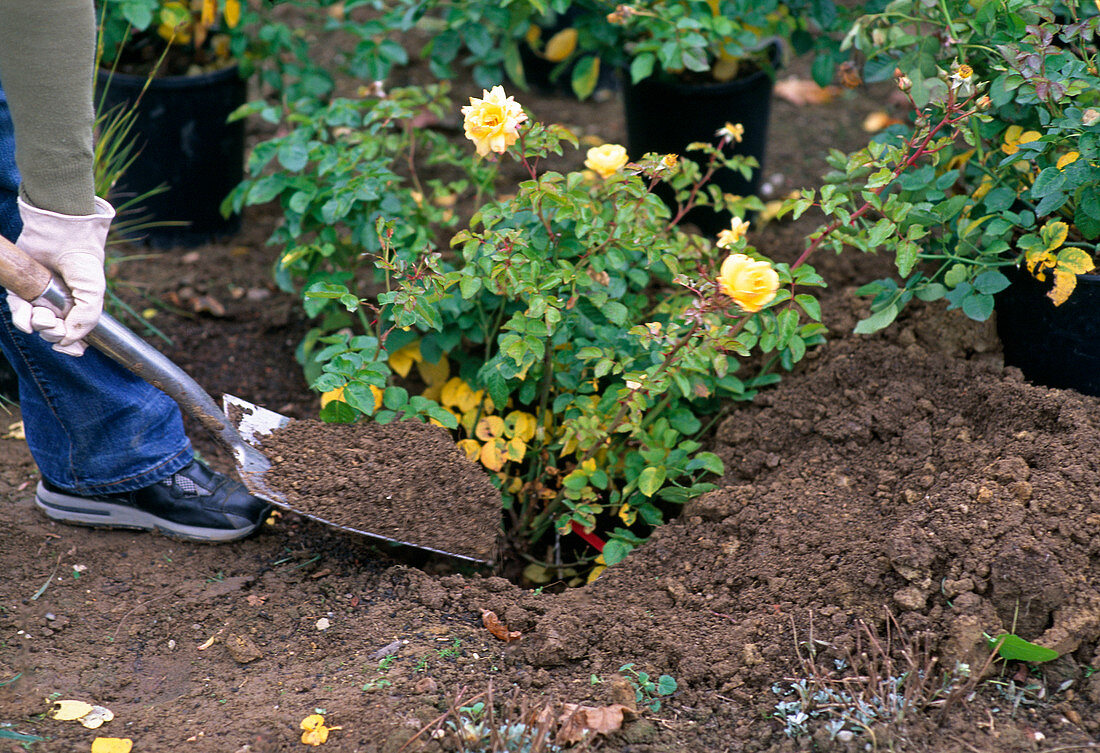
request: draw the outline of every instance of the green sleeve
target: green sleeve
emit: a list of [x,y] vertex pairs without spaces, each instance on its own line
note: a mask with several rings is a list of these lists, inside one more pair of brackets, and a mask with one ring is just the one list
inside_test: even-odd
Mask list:
[[93,153],[94,110],[92,100],[95,36],[94,0],[0,0],[0,80],[7,96],[15,128],[16,158],[23,182],[21,190],[26,200],[40,208],[71,215],[94,214]]

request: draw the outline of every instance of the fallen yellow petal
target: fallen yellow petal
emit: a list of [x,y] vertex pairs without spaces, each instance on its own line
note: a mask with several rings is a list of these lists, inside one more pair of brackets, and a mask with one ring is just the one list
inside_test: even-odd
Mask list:
[[91,748],[91,753],[130,753],[133,746],[132,740],[128,738],[111,738],[101,737],[93,740]]
[[54,709],[48,714],[51,718],[61,721],[71,721],[79,719],[91,712],[93,708],[92,704],[77,700],[61,700],[54,702]]
[[79,719],[80,723],[87,728],[92,729],[97,729],[105,723],[114,719],[114,713],[109,709],[105,707],[96,705],[86,714]]

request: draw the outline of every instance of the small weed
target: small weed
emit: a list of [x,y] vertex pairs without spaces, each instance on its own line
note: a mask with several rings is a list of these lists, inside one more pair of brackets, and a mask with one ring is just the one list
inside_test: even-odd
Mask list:
[[590,685],[593,686],[597,685],[602,684],[603,680],[597,675],[593,673],[590,676]]
[[383,678],[379,678],[369,681],[362,686],[363,692],[368,692],[390,686],[393,684],[391,681]]
[[381,659],[378,663],[377,668],[379,672],[387,672],[389,670],[396,659],[396,654],[391,654]]
[[450,646],[446,648],[438,650],[438,655],[442,658],[451,659],[459,657],[461,654],[461,639],[456,638]]
[[660,698],[669,696],[678,690],[678,685],[675,679],[669,675],[663,673],[655,682],[647,672],[635,670],[633,662],[621,666],[618,672],[627,672],[631,676],[627,678],[635,688],[635,701],[640,706],[644,706],[655,712],[660,710],[661,704]]
[[427,656],[422,656],[412,670],[415,672],[425,672],[428,668],[428,660]]
[[220,582],[224,582],[226,575],[221,571],[219,571],[213,575],[207,578],[206,581],[211,583]]

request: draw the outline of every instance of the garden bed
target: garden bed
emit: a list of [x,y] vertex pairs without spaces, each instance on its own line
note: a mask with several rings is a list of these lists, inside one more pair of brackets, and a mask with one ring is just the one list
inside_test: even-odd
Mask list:
[[[86,751],[96,735],[132,738],[135,751],[264,752],[301,749],[299,721],[316,711],[338,729],[322,751],[439,750],[431,732],[456,701],[486,693],[533,707],[553,701],[597,706],[634,701],[631,669],[675,678],[677,689],[602,741],[607,751],[714,751],[862,750],[873,739],[852,722],[831,740],[826,717],[799,719],[793,682],[889,700],[886,685],[906,671],[898,652],[907,646],[918,665],[937,657],[922,694],[897,722],[870,726],[880,750],[1002,752],[1085,749],[1100,733],[1100,603],[1097,541],[1100,534],[1100,422],[1097,399],[1029,385],[1002,364],[992,330],[934,306],[914,307],[885,334],[861,338],[849,333],[866,306],[850,287],[886,273],[888,259],[849,257],[813,259],[831,286],[822,303],[832,339],[773,390],[737,407],[718,429],[714,449],[727,464],[719,489],[694,501],[641,548],[585,588],[526,590],[499,575],[408,552],[380,550],[367,541],[285,514],[246,541],[212,548],[146,534],[92,531],[53,524],[32,508],[35,470],[22,440],[0,439],[0,488],[7,512],[0,521],[0,683],[0,728],[48,738],[30,750]],[[229,392],[298,418],[318,409],[293,359],[304,326],[294,303],[268,283],[274,250],[264,246],[274,214],[252,210],[238,239],[119,266],[130,302],[142,306],[135,290],[168,306],[150,320],[173,339],[165,350],[212,393]],[[803,108],[776,102],[765,181],[784,191],[815,181],[826,148],[859,145],[863,115],[884,105],[878,92],[853,92],[829,104]],[[621,142],[619,106],[522,95],[536,116]],[[1011,631],[1061,651],[1062,659],[1036,667],[996,664],[979,685],[986,652],[982,631]],[[112,708],[116,718],[97,731],[42,717],[55,698],[78,698]],[[761,251],[780,261],[797,257],[806,223],[769,226],[754,239]],[[492,611],[520,639],[502,642],[485,627],[483,612]],[[229,467],[214,445],[196,432],[196,446],[217,468]],[[928,708],[944,674],[957,678]],[[414,465],[431,474],[430,453]],[[969,664],[971,682],[955,663]]]

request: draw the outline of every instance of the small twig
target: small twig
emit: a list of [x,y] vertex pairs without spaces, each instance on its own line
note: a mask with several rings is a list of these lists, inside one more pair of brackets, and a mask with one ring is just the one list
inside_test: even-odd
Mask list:
[[118,625],[111,639],[112,643],[116,640],[123,624],[125,620],[139,609],[155,602],[175,595],[175,592],[170,592],[154,598],[137,605],[119,619]]
[[61,560],[63,555],[59,553],[57,561],[53,570],[48,578],[30,599],[32,601],[36,600],[45,592],[55,576],[59,568]]

